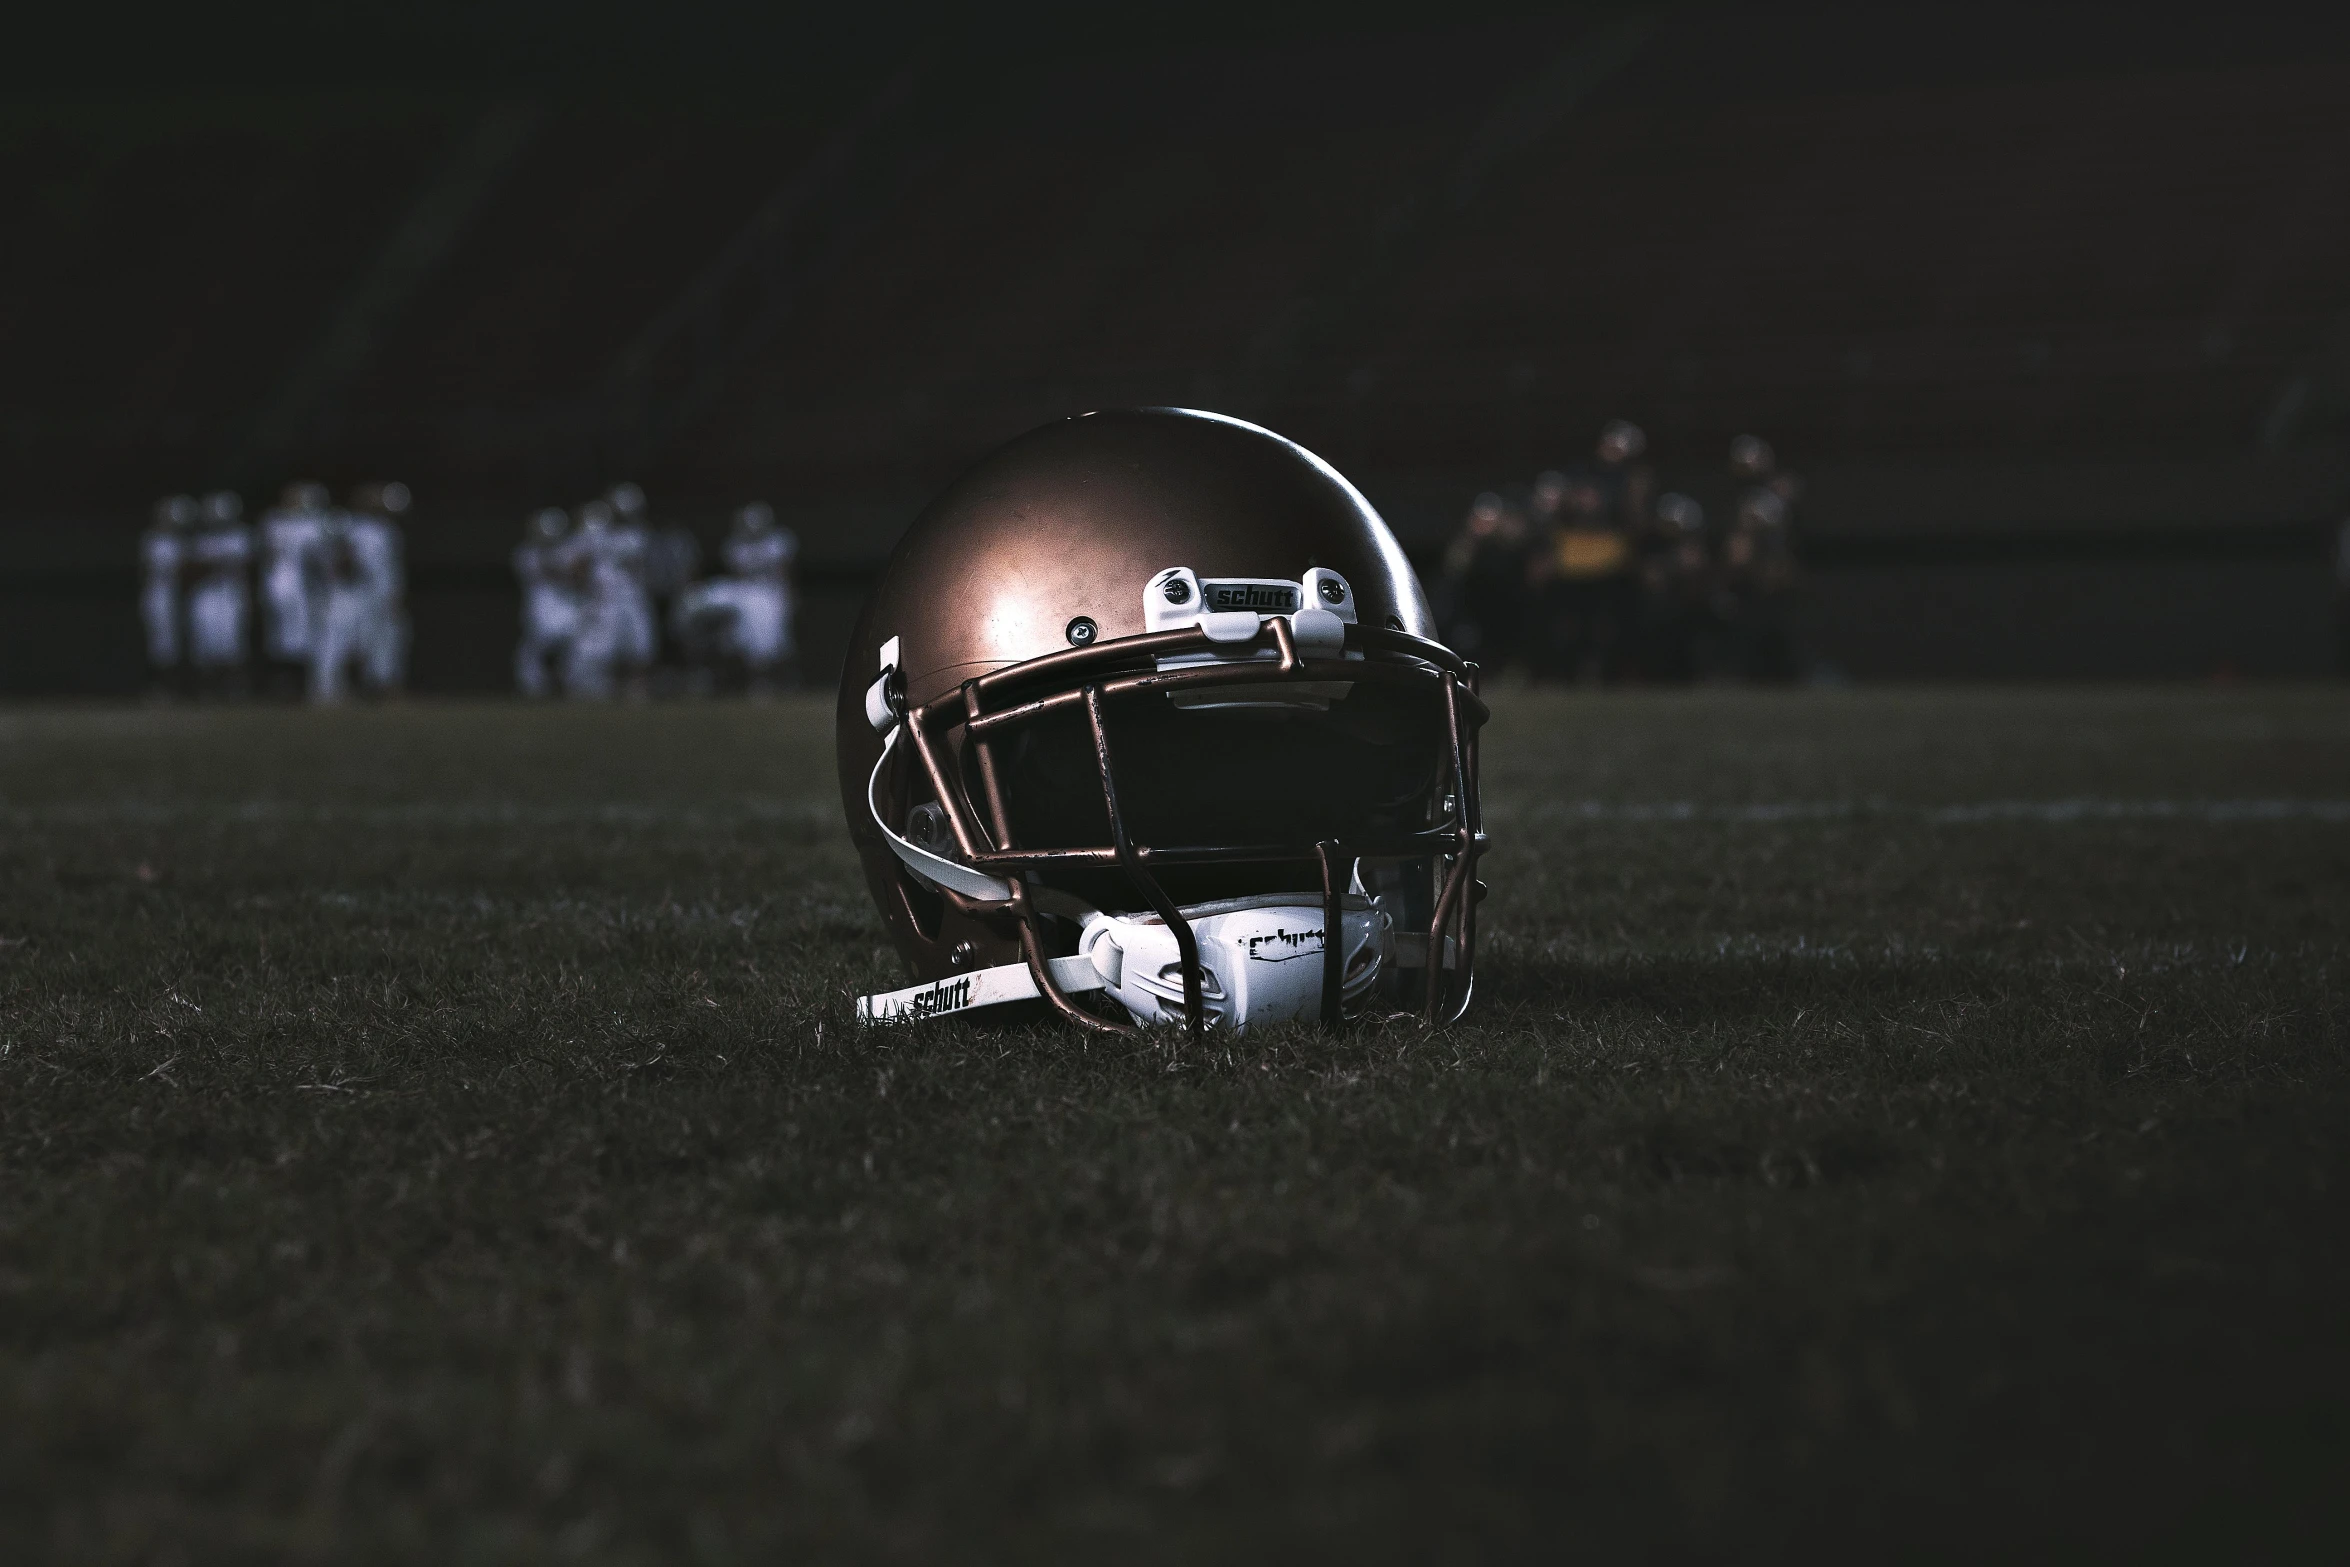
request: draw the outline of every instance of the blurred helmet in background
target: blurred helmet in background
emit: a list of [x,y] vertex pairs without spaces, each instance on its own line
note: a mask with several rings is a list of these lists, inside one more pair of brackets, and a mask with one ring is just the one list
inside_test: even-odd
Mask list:
[[609,529],[614,523],[614,508],[606,500],[592,499],[582,504],[578,510],[578,523],[583,530],[602,531]]
[[619,519],[632,522],[641,519],[646,510],[646,498],[641,488],[633,483],[624,482],[613,485],[606,496],[612,510]]
[[1742,434],[1732,439],[1729,450],[1729,464],[1732,475],[1742,480],[1759,481],[1768,477],[1775,468],[1775,455],[1769,443],[1758,436]]
[[182,530],[192,526],[198,520],[199,508],[194,496],[185,494],[175,494],[158,500],[154,509],[154,523],[159,528]]
[[1599,461],[1611,467],[1634,460],[1646,451],[1646,436],[1639,426],[1618,418],[1604,426],[1597,443],[1596,452]]
[[1668,530],[1685,535],[1701,533],[1705,525],[1704,509],[1694,498],[1678,492],[1668,492],[1657,498],[1654,509],[1657,520]]
[[386,516],[395,517],[405,514],[409,509],[412,499],[410,490],[404,483],[397,481],[385,481],[377,487],[378,500],[382,511]]
[[1532,497],[1536,509],[1546,515],[1555,513],[1563,501],[1568,489],[1568,480],[1564,474],[1556,470],[1546,470],[1537,476],[1533,484]]
[[1742,526],[1765,530],[1775,530],[1784,526],[1787,512],[1786,502],[1772,489],[1758,486],[1746,492],[1739,501],[1739,521]]
[[296,480],[283,485],[280,495],[280,507],[287,511],[305,513],[325,511],[329,503],[329,493],[324,485],[311,481]]
[[569,530],[570,518],[562,508],[546,507],[535,511],[527,521],[527,535],[536,542],[549,543],[560,541]]
[[207,523],[216,526],[234,524],[241,519],[243,512],[242,498],[234,491],[219,490],[206,495],[202,503],[203,517]]
[[775,527],[774,511],[765,502],[752,502],[741,507],[735,515],[735,527],[738,532],[747,536],[765,535]]

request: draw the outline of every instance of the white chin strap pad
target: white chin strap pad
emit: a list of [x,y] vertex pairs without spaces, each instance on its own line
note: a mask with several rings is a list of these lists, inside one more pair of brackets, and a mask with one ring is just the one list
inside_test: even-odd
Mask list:
[[[1292,893],[1196,905],[1183,911],[1196,939],[1202,968],[1202,1000],[1210,1024],[1240,1030],[1249,1026],[1320,1017],[1325,941],[1323,906]],[[1141,1024],[1185,1021],[1181,953],[1173,932],[1157,915],[1096,913],[1084,920],[1078,948],[1104,980],[1106,990]],[[1390,917],[1359,894],[1349,894],[1342,909],[1343,1001],[1354,1001],[1371,988],[1392,947]]]

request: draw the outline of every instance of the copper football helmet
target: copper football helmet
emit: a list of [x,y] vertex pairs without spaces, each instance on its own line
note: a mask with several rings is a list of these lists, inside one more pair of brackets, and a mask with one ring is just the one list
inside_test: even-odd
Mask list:
[[867,1022],[921,1017],[1034,998],[1093,1030],[1181,1021],[1192,1030],[1406,1007],[1447,1022],[1465,1010],[1472,990],[1480,829],[1476,669],[1434,640],[1427,601],[1396,540],[1364,497],[1327,464],[1272,432],[1212,413],[1150,409],[1089,414],[1037,429],[986,456],[923,512],[894,552],[856,630],[837,712],[839,776],[852,835],[881,914],[920,983],[859,1002]]

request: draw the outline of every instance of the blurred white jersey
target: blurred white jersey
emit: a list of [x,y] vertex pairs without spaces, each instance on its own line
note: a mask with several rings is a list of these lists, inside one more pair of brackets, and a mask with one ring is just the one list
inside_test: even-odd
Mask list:
[[581,604],[568,576],[567,539],[549,543],[527,542],[517,548],[511,561],[522,592],[522,633],[516,655],[516,684],[521,694],[534,697],[548,695],[552,685],[548,666],[550,659],[564,653],[580,628]]
[[794,656],[795,602],[789,571],[797,552],[797,535],[788,529],[775,529],[752,535],[738,535],[728,540],[724,554],[731,579],[723,601],[733,610],[732,649],[755,674],[770,671]]
[[263,637],[266,656],[277,661],[304,662],[310,658],[324,607],[328,518],[323,512],[279,510],[267,515],[261,526]]
[[407,639],[402,545],[398,528],[384,518],[366,514],[339,514],[331,520],[326,534],[327,586],[311,662],[311,697],[319,701],[338,701],[345,693],[349,668],[355,661],[368,688],[380,692],[396,688],[403,679]]
[[642,666],[651,664],[657,651],[656,626],[651,598],[646,581],[650,551],[650,535],[643,526],[628,524],[613,527],[604,534],[604,546],[596,558],[593,591],[612,642],[613,656],[622,666]]
[[741,578],[784,575],[797,557],[797,534],[788,528],[774,528],[759,534],[731,536],[724,547],[724,557],[729,574]]
[[250,596],[246,576],[251,554],[250,530],[240,524],[204,528],[191,536],[186,547],[186,562],[196,579],[186,606],[188,655],[193,666],[205,669],[229,668],[242,664],[246,656]]
[[566,691],[573,696],[600,697],[611,695],[614,674],[618,668],[640,668],[651,663],[657,647],[652,603],[644,581],[648,536],[642,527],[589,524],[580,527],[557,549],[559,571],[583,582],[576,628],[565,651],[564,680]]
[[187,539],[177,528],[155,528],[143,535],[141,547],[142,585],[140,605],[150,664],[159,669],[178,665],[181,655],[179,584]]

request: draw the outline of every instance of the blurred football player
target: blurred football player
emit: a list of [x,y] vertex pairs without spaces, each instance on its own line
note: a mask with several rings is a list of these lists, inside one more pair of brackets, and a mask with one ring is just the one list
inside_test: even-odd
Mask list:
[[1643,532],[1639,568],[1641,600],[1635,661],[1643,678],[1682,684],[1695,678],[1702,666],[1713,586],[1712,563],[1707,546],[1705,515],[1698,502],[1686,495],[1670,491],[1656,499],[1649,527]]
[[650,585],[652,538],[645,496],[639,486],[626,482],[614,485],[606,496],[612,518],[604,539],[595,590],[604,600],[601,610],[611,642],[611,659],[618,675],[639,691],[658,654],[658,632]]
[[348,509],[330,518],[327,536],[324,606],[313,647],[310,694],[315,702],[337,702],[347,696],[353,666],[366,692],[378,696],[396,692],[404,681],[407,631],[404,597],[404,548],[397,518],[406,512],[410,498],[405,485],[389,482],[361,485],[352,492]]
[[1538,677],[1599,682],[1617,678],[1629,614],[1627,591],[1636,596],[1631,540],[1610,513],[1603,488],[1589,476],[1567,482],[1555,522],[1535,553],[1530,579],[1534,588],[1537,623],[1533,671]]
[[1617,419],[1604,426],[1595,448],[1603,487],[1626,535],[1636,538],[1650,528],[1655,497],[1655,470],[1644,460],[1647,445],[1643,429],[1627,420]]
[[1490,675],[1497,675],[1519,656],[1526,610],[1529,531],[1526,516],[1494,491],[1478,495],[1447,549],[1439,594],[1447,643],[1463,656],[1479,661]]
[[735,643],[752,693],[762,694],[788,682],[796,656],[794,568],[799,544],[795,531],[777,526],[772,509],[764,503],[752,503],[739,509],[724,554],[737,608]]
[[1788,618],[1796,582],[1791,503],[1800,492],[1800,480],[1781,471],[1771,443],[1753,434],[1740,434],[1729,443],[1728,464],[1731,476],[1742,483],[1734,525],[1723,546],[1723,582],[1737,670],[1744,678],[1777,681],[1792,680],[1799,671]]
[[649,529],[643,576],[658,638],[657,665],[672,675],[690,660],[674,630],[678,610],[701,572],[702,551],[700,541],[689,527],[674,525]]
[[198,528],[188,540],[186,563],[194,580],[186,602],[187,657],[201,684],[215,692],[242,693],[248,649],[250,532],[244,523],[241,497],[225,489],[205,496]]
[[571,639],[577,634],[580,617],[579,595],[567,567],[563,547],[570,528],[570,516],[560,508],[544,508],[534,513],[527,524],[524,541],[513,553],[513,567],[522,592],[521,633],[515,660],[517,692],[528,698],[544,698],[554,690],[554,673],[549,664],[566,658]]
[[565,695],[577,699],[602,700],[612,696],[625,622],[636,583],[620,562],[614,535],[614,512],[609,502],[599,498],[587,501],[578,508],[576,526],[552,553],[559,576],[575,585],[577,612],[573,631],[563,650],[562,679]]
[[403,482],[385,481],[359,487],[352,496],[351,529],[370,601],[362,665],[369,687],[378,694],[396,692],[405,685],[411,627],[405,599],[405,543],[402,523],[411,505],[412,494]]
[[157,501],[151,526],[141,540],[142,582],[140,605],[149,662],[157,693],[164,693],[181,665],[183,653],[182,618],[182,576],[189,549],[190,533],[200,514],[194,497],[182,494]]
[[278,505],[265,514],[260,529],[263,653],[267,686],[297,695],[307,680],[325,594],[325,553],[329,520],[329,497],[324,485],[299,481],[284,486]]
[[1738,673],[1749,679],[1773,681],[1793,680],[1798,672],[1787,616],[1795,583],[1794,563],[1786,534],[1787,503],[1768,485],[1754,485],[1740,499],[1736,522],[1724,546],[1723,570],[1730,603]]

